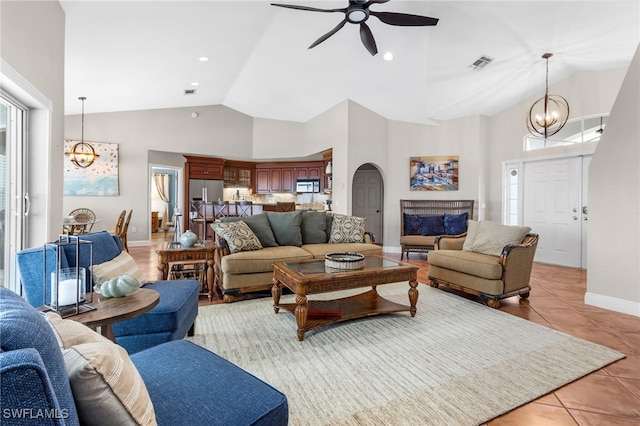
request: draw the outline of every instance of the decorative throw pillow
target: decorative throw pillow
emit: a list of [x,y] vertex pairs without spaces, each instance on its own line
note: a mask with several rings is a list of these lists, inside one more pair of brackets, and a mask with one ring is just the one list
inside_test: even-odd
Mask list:
[[262,247],[274,247],[278,246],[278,242],[276,240],[266,215],[263,212],[262,214],[244,217],[235,217],[222,219],[222,222],[236,222],[241,220],[245,222],[260,241]]
[[498,256],[500,256],[503,248],[509,244],[519,244],[527,233],[532,229],[528,227],[508,226],[488,221],[480,221],[478,224],[476,234],[472,242],[468,246],[466,242],[463,246],[463,250],[471,251]]
[[302,244],[301,224],[302,216],[302,211],[296,211],[292,212],[266,212],[267,217],[276,240],[280,246],[301,246]]
[[428,236],[441,235],[445,234],[444,215],[428,215],[426,216],[420,216],[419,220],[421,228],[421,235]]
[[262,248],[262,246],[259,240],[247,224],[243,221],[234,222],[214,223],[213,222],[212,227],[216,233],[226,240],[231,253],[246,251],[258,250]]
[[93,284],[100,284],[112,278],[118,277],[125,274],[130,275],[137,279],[142,284],[148,283],[148,281],[132,257],[125,250],[116,257],[109,261],[94,265],[91,268],[93,275]]
[[301,219],[301,226],[302,244],[313,244],[326,243],[327,241],[325,212],[312,212],[302,212]]
[[467,226],[468,214],[466,211],[465,213],[453,215],[451,214],[444,214],[444,230],[446,235],[459,235],[467,232]]
[[366,218],[352,216],[348,216],[339,214],[334,214],[330,236],[329,243],[360,243],[364,242],[364,237],[366,221]]
[[45,318],[53,330],[59,345],[61,349],[67,349],[79,344],[101,342],[110,342],[110,340],[87,327],[79,322],[68,319],[63,319],[59,314],[52,312],[47,312]]
[[139,373],[131,361],[125,349],[111,342],[97,342],[77,345],[65,350],[63,354],[68,376],[81,424],[92,425],[102,425],[106,423],[122,425],[156,425],[155,412],[146,387]]
[[403,217],[404,235],[422,235],[422,228],[420,222],[420,217],[417,215],[413,215],[405,213],[404,212]]

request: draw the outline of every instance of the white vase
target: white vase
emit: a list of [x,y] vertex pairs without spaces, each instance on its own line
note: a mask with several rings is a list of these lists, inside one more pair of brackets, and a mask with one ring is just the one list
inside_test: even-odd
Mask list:
[[197,235],[190,230],[186,230],[180,237],[180,243],[181,243],[183,247],[187,247],[188,248],[193,246],[197,240],[198,239]]

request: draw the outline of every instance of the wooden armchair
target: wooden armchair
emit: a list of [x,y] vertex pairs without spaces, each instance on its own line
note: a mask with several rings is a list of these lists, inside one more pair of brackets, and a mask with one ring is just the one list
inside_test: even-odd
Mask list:
[[527,233],[518,243],[511,243],[503,246],[499,255],[490,254],[463,249],[467,236],[447,236],[437,237],[435,250],[430,252],[428,278],[432,287],[444,286],[478,296],[482,302],[493,308],[500,308],[500,300],[509,297],[518,295],[523,299],[528,298],[531,288],[529,283],[534,256],[538,241],[538,235],[533,233]]

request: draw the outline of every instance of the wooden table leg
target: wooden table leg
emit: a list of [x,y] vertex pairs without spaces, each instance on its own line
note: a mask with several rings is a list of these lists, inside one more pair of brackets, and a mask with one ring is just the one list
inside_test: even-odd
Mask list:
[[168,275],[169,265],[164,255],[160,254],[158,257],[158,263],[157,267],[158,271],[157,278],[159,280],[167,280]]
[[115,343],[115,339],[112,326],[111,324],[106,324],[108,325],[104,325],[100,326],[100,329],[101,335],[105,337],[111,341]]
[[408,293],[409,297],[410,305],[410,312],[413,318],[416,314],[416,310],[417,312],[416,306],[419,294],[418,289],[417,291],[418,281],[416,280],[412,280],[410,281],[409,282],[410,288]]
[[272,283],[273,281],[273,285],[271,291],[274,304],[273,303],[274,312],[277,314],[279,311],[278,305],[279,305],[281,294],[282,293],[281,284],[276,278],[273,278]]
[[306,295],[302,295],[296,294],[296,302],[295,315],[298,328],[297,331],[298,340],[303,342],[304,338],[305,330],[307,320],[308,310],[308,301]]
[[207,282],[208,290],[208,297],[209,301],[212,301],[213,297],[214,275],[214,270],[213,268],[214,264],[214,260],[212,259],[208,259],[206,263],[207,263],[206,282]]

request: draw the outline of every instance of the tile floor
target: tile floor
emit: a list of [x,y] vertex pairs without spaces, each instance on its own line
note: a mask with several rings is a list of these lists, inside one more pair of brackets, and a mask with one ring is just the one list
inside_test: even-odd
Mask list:
[[[515,297],[504,300],[501,310],[548,327],[609,347],[625,354],[626,358],[590,374],[551,393],[489,422],[488,426],[516,425],[521,426],[565,425],[598,426],[602,425],[623,426],[640,425],[640,318],[585,305],[583,301],[586,290],[586,271],[540,264],[534,264],[531,282],[532,288],[530,299],[522,301]],[[143,247],[130,247],[130,253],[148,277],[155,279],[157,274],[155,249],[163,240],[163,234],[154,234],[152,245]],[[418,279],[422,284],[427,282],[428,266],[425,255],[412,254],[409,262],[420,266]],[[220,299],[210,302],[204,297],[200,301],[201,305],[221,303]],[[398,254],[386,254],[391,258],[400,259]]]

